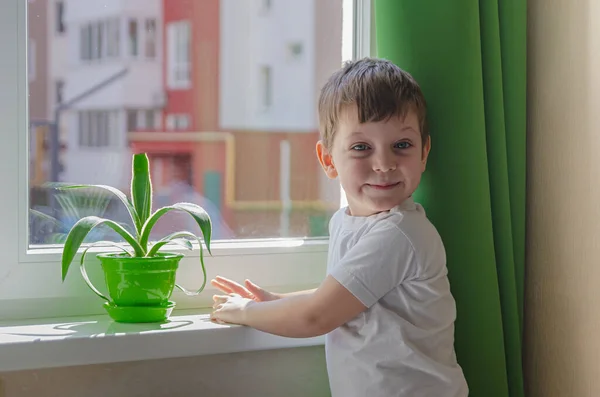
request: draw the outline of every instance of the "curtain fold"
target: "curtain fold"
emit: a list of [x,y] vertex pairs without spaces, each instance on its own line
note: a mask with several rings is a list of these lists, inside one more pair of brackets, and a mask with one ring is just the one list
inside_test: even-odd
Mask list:
[[447,250],[449,275],[457,305],[456,348],[459,362],[463,368],[473,397],[524,397],[522,361],[523,303],[525,247],[526,169],[526,0],[462,0],[458,1],[408,0],[374,0],[377,56],[391,60],[412,74],[420,84],[428,102],[432,147],[428,168],[415,195],[442,236]]

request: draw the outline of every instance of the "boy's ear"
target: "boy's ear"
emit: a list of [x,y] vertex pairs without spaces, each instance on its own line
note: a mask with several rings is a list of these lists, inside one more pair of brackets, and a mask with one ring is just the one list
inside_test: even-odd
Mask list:
[[423,147],[422,157],[423,171],[425,171],[428,157],[429,153],[431,149],[431,137],[428,137]]
[[318,141],[316,147],[317,156],[322,167],[327,176],[331,179],[335,179],[338,175],[334,165],[332,156],[322,141]]

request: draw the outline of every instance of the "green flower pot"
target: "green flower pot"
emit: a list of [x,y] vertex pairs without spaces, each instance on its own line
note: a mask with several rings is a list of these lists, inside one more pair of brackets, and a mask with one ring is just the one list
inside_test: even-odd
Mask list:
[[126,311],[127,322],[144,322],[165,320],[170,313],[174,304],[169,301],[175,286],[176,272],[183,254],[165,253],[159,253],[154,257],[131,257],[125,254],[105,253],[97,255],[103,268],[109,297],[101,293],[91,282],[86,272],[83,263],[80,267],[83,278],[90,289],[97,295],[108,302],[105,307],[110,316],[117,321],[123,321],[122,311]]
[[[169,300],[175,286],[188,296],[198,296],[203,290],[207,281],[207,277],[203,259],[203,243],[200,237],[193,233],[185,230],[171,233],[156,241],[150,241],[152,229],[163,215],[175,211],[186,213],[192,217],[202,233],[204,244],[210,255],[210,243],[212,231],[212,222],[207,212],[197,204],[185,202],[177,203],[159,208],[152,212],[152,198],[153,192],[150,174],[150,162],[146,153],[133,154],[132,166],[131,193],[130,197],[116,188],[104,185],[74,184],[53,183],[58,190],[65,191],[92,188],[108,191],[117,197],[125,206],[130,216],[132,230],[112,220],[95,216],[86,216],[78,220],[70,229],[64,244],[61,262],[62,282],[66,279],[70,266],[91,231],[99,226],[109,227],[124,239],[125,245],[111,241],[97,241],[82,250],[80,264],[80,271],[89,288],[104,301],[104,307],[110,317],[119,322],[153,322],[166,320],[176,304]],[[197,241],[200,252],[199,258],[204,278],[201,287],[195,291],[189,291],[175,283],[176,273],[180,261],[184,255],[158,252],[165,246],[172,243],[190,250],[195,249],[191,241]],[[126,253],[109,253],[97,255],[103,267],[109,298],[102,294],[91,282],[85,271],[85,256],[89,249],[98,244],[115,246]]]

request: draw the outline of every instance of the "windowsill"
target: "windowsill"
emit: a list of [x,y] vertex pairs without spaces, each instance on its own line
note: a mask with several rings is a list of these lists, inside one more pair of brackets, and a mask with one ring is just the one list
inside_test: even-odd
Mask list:
[[301,339],[279,337],[246,327],[215,324],[209,320],[208,310],[176,310],[167,323],[129,324],[115,322],[105,315],[0,322],[0,372],[83,365],[193,356],[321,345],[324,341],[324,337]]

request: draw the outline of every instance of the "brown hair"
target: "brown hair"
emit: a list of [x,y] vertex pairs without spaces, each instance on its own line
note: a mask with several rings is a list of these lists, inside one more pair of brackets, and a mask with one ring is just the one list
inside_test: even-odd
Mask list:
[[426,101],[418,84],[411,75],[388,60],[372,58],[364,58],[359,60],[346,62],[343,67],[330,77],[321,90],[318,106],[320,131],[323,142],[326,148],[331,148],[336,127],[343,109],[351,105],[356,105],[358,112],[359,123],[383,121],[395,116],[404,117],[409,110],[415,110],[419,123],[423,145],[428,140],[429,133],[426,121]]

